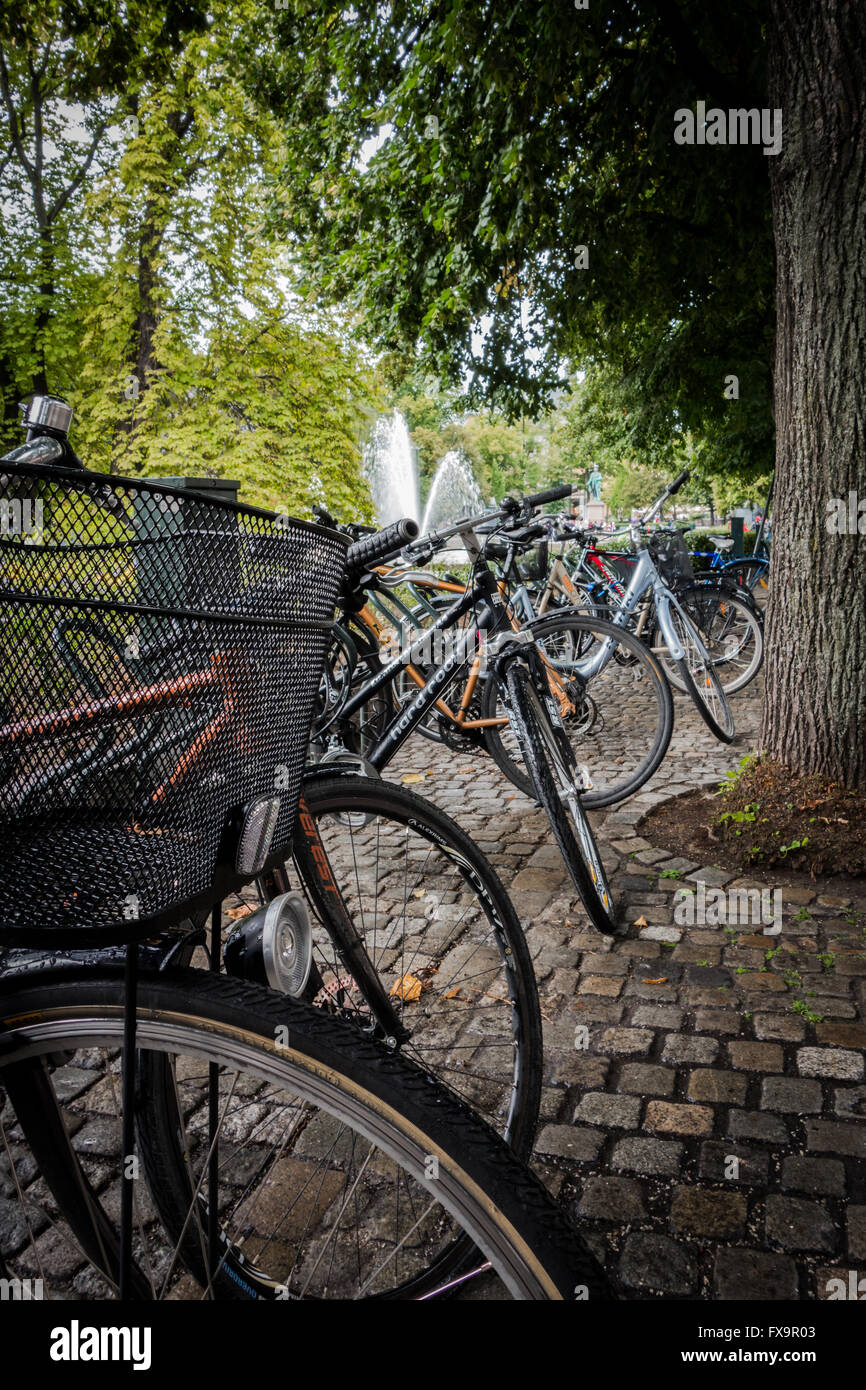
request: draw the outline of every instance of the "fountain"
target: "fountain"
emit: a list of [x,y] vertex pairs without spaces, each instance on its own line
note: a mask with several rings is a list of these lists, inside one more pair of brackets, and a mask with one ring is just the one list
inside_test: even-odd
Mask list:
[[464,516],[477,514],[485,509],[480,490],[467,460],[459,451],[451,450],[442,459],[436,469],[421,524],[422,533],[450,524]]
[[[468,461],[459,450],[449,450],[440,461],[435,472],[422,518],[419,497],[419,482],[414,449],[405,418],[396,409],[391,416],[378,417],[364,455],[364,471],[371,490],[377,522],[382,527],[406,516],[419,522],[422,534],[432,529],[446,526],[463,516],[477,514],[484,510],[484,502]],[[441,552],[438,558],[446,564],[466,563],[466,551],[456,542],[459,548]]]
[[371,439],[364,453],[364,469],[371,491],[376,517],[381,527],[405,517],[419,520],[420,508],[417,467],[415,461],[414,450],[406,421],[400,412],[395,409],[392,415],[379,417],[374,426]]

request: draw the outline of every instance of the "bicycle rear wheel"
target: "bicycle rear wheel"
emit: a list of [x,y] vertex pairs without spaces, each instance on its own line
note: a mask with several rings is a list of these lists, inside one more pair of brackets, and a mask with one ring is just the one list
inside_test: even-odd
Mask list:
[[766,605],[769,594],[769,562],[764,559],[751,557],[732,561],[721,567],[721,578],[731,578],[738,584],[748,589],[757,605],[762,608]]
[[[139,977],[137,1043],[141,1069],[138,1142],[153,1203],[137,1188],[133,1287],[138,1298],[320,1299],[426,1297],[449,1288],[438,1267],[455,1240],[481,1249],[475,1269],[489,1263],[507,1294],[534,1299],[610,1296],[603,1275],[554,1201],[507,1147],[462,1104],[415,1066],[333,1019],[270,990],[187,969]],[[48,1276],[52,1293],[82,1298],[112,1297],[117,1291],[116,1227],[121,1156],[109,1139],[117,1133],[118,1057],[123,1028],[124,986],[120,972],[62,970],[34,978],[7,979],[0,988],[0,1021],[5,1043],[0,1074],[8,1093],[0,1133],[23,1211],[19,1224],[6,1223],[6,1267],[13,1277]],[[217,1214],[215,1245],[207,1246],[210,1203]],[[216,1077],[217,1108],[209,1117],[209,1083]],[[40,1077],[39,1109],[31,1102]]]
[[[611,891],[597,845],[583,806],[579,786],[580,774],[567,738],[555,729],[526,665],[518,659],[511,662],[506,671],[507,687],[515,734],[521,746],[524,766],[529,770],[538,800],[547,814],[561,852],[590,920],[599,931],[609,935],[614,929],[615,915]],[[539,680],[545,679],[541,670]]]

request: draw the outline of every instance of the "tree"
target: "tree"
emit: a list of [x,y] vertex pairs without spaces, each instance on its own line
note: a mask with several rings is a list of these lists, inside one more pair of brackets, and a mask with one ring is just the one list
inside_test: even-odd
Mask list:
[[[767,693],[762,734],[763,744],[790,767],[823,775],[866,790],[866,536],[849,499],[866,499],[866,431],[864,427],[863,382],[866,377],[866,130],[863,107],[866,84],[866,12],[863,5],[771,1],[770,102],[786,111],[787,134],[781,155],[771,169],[778,274],[775,400],[778,440],[774,506],[773,574],[768,613]],[[832,525],[839,512],[833,499],[845,502],[845,530]]]
[[160,8],[136,2],[120,7],[101,0],[50,0],[36,8],[13,0],[0,19],[0,154],[4,196],[0,207],[3,253],[0,274],[2,396],[4,421],[14,420],[16,400],[23,394],[69,389],[68,362],[75,357],[82,306],[93,280],[93,258],[88,227],[79,214],[89,189],[116,164],[122,145],[119,123],[128,86],[151,69],[158,53],[169,63],[185,35],[205,22],[196,2],[170,0]]
[[[493,3],[357,0],[351,11],[326,0],[314,10],[300,4],[286,21],[306,61],[306,78],[291,97],[271,94],[288,123],[284,197],[305,247],[311,278],[359,304],[379,345],[513,409],[537,408],[556,385],[563,358],[611,373],[624,408],[635,400],[634,441],[687,431],[721,471],[733,464],[755,479],[768,475],[773,457],[773,400],[778,427],[774,559],[768,630],[768,695],[763,744],[798,771],[825,773],[866,789],[864,579],[862,541],[828,537],[823,503],[866,491],[860,387],[864,378],[863,281],[866,9],[862,3],[743,0],[713,9],[696,0],[615,0],[580,11],[551,0],[503,11]],[[673,141],[675,117],[700,101],[727,111],[780,110],[784,122],[781,154],[764,154],[761,143],[683,146]],[[304,114],[303,139],[290,128]]]
[[251,54],[261,41],[261,14],[252,0],[234,0],[210,19],[194,0],[110,7],[98,0],[52,0],[38,12],[15,4],[0,24],[0,88],[7,132],[0,213],[5,234],[0,252],[0,340],[6,443],[20,442],[13,405],[24,395],[46,390],[69,397],[77,411],[75,442],[89,466],[114,471],[240,477],[246,501],[307,511],[314,501],[329,501],[337,511],[368,518],[371,501],[361,475],[359,438],[379,397],[375,370],[346,314],[325,313],[296,295],[296,276],[279,230],[268,217],[268,183],[276,168],[280,136],[271,114],[256,102],[246,80]]
[[[755,0],[738,0],[730,17],[713,19],[696,0],[655,5],[622,0],[582,10],[551,0],[503,13],[493,0],[431,5],[425,0],[384,6],[365,0],[348,10],[329,0],[314,9],[300,3],[285,19],[285,44],[306,58],[305,80],[292,87],[275,75],[270,95],[287,124],[283,198],[303,243],[311,279],[359,305],[378,344],[407,369],[417,362],[450,383],[467,383],[467,398],[519,414],[537,412],[562,380],[564,363],[606,365],[635,403],[633,428],[648,440],[678,427],[715,436],[718,459],[740,468],[768,471],[771,453],[772,234],[764,155],[752,147],[694,151],[673,144],[674,111],[709,93],[750,103],[763,89],[762,6]],[[728,377],[738,378],[736,407],[723,395]]]

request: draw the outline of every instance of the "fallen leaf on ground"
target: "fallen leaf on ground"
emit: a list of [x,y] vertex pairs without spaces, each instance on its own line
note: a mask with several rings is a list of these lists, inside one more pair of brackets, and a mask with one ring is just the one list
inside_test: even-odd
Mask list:
[[661,984],[667,982],[668,977],[661,977],[657,978],[645,978],[642,983],[651,984]]
[[649,925],[645,916],[641,915],[634,921],[632,925],[640,927],[645,927]]
[[426,774],[420,773],[407,773],[401,779],[402,784],[416,784],[423,780],[423,779]]
[[420,999],[422,988],[422,982],[411,973],[407,973],[395,982],[389,992],[389,996],[400,998],[407,1002],[415,1002]]

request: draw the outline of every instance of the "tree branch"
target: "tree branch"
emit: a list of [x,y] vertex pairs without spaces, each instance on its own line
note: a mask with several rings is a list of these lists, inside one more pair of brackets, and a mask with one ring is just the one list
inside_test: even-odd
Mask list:
[[22,143],[19,131],[19,119],[12,101],[8,70],[6,66],[4,54],[0,48],[0,92],[8,114],[11,139],[17,155],[28,176],[32,182],[35,175],[35,171],[27,156]]
[[71,197],[78,189],[86,176],[109,122],[109,118],[105,118],[98,126],[85,159],[74,177],[66,188],[55,200],[48,213],[48,221],[52,223],[66,205]]

